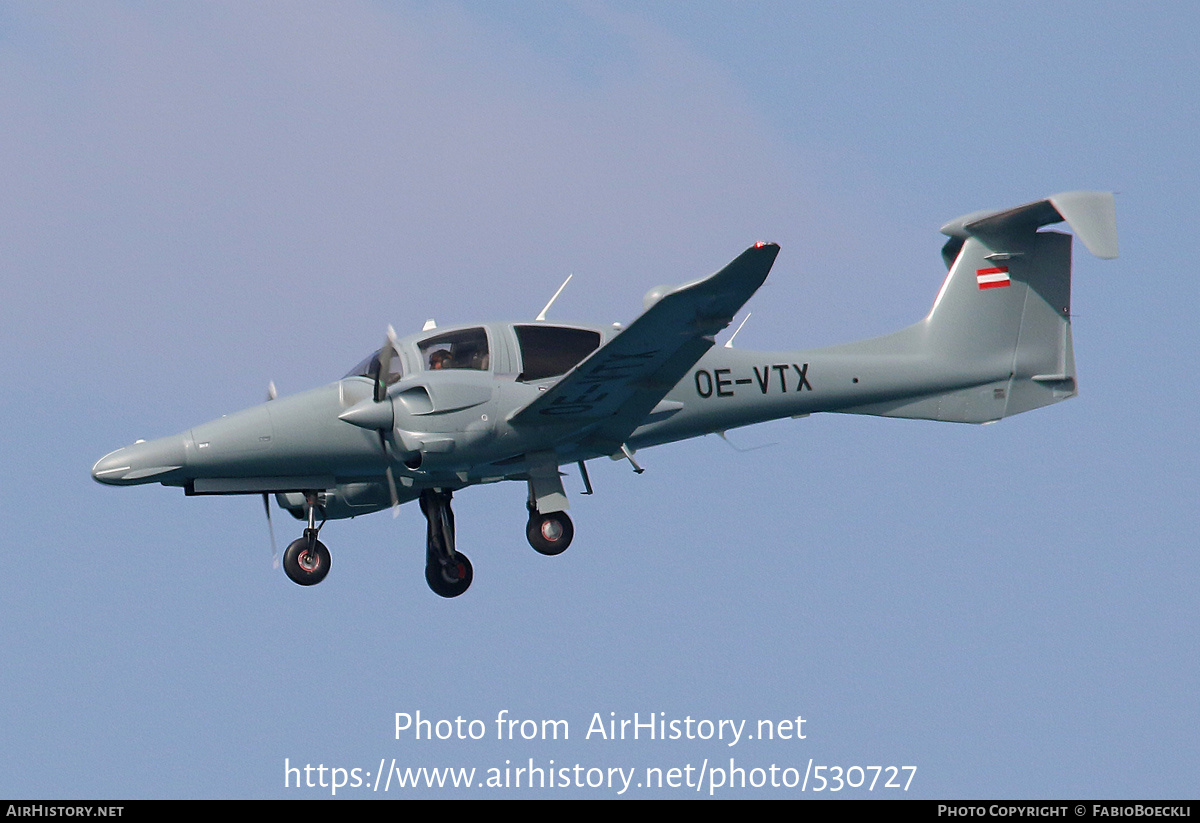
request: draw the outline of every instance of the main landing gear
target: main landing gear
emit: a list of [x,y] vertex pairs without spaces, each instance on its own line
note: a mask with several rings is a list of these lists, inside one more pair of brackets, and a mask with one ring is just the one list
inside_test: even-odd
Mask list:
[[526,531],[527,538],[531,546],[539,553],[548,556],[559,555],[568,548],[573,538],[574,531],[572,522],[565,511],[539,513],[533,504],[529,504],[529,518]]
[[[568,548],[574,536],[573,525],[565,510],[567,499],[556,461],[548,460],[533,467],[529,473],[527,506],[529,517],[526,530],[526,536],[531,546],[540,554],[551,556],[560,554]],[[582,461],[580,466],[589,494],[591,488]]]
[[[457,597],[468,589],[473,579],[473,568],[466,555],[455,550],[455,536],[454,517],[451,505],[452,491],[443,489],[426,489],[421,492],[419,499],[420,507],[427,520],[427,551],[425,575],[428,585],[438,595],[447,598]],[[545,555],[557,555],[566,550],[572,541],[574,533],[573,524],[565,511],[539,513],[531,501],[526,534],[532,548]]]
[[325,545],[318,540],[320,527],[315,524],[316,501],[315,496],[309,496],[308,501],[308,526],[304,531],[304,536],[292,542],[285,550],[283,564],[285,572],[292,581],[300,585],[309,586],[314,585],[322,581],[328,573],[331,565],[331,556]]
[[[419,497],[420,508],[427,521],[426,581],[433,592],[444,598],[458,597],[469,588],[473,579],[473,567],[466,555],[455,550],[455,529],[453,512],[451,507],[452,491],[434,488],[422,490]],[[331,566],[330,551],[317,539],[324,520],[319,527],[316,523],[316,511],[320,507],[317,494],[306,495],[308,524],[302,537],[292,542],[285,551],[283,563],[286,574],[295,583],[306,586],[316,585],[325,578]],[[529,518],[525,532],[530,545],[541,554],[551,556],[560,554],[568,548],[574,537],[573,523],[565,511],[539,512],[533,495],[528,503]]]
[[455,539],[454,517],[451,507],[452,491],[439,489],[425,489],[420,493],[419,504],[427,520],[427,553],[425,574],[428,585],[438,595],[447,598],[457,597],[468,589],[473,579],[473,569],[468,558],[454,549]]

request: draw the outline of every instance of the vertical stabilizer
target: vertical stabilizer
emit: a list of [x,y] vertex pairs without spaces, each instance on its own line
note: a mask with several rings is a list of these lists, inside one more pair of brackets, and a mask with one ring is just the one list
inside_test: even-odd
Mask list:
[[942,387],[927,394],[845,409],[854,413],[967,422],[987,422],[1074,397],[1077,391],[1070,322],[1071,268],[1071,235],[1038,229],[1065,220],[1088,249],[1101,258],[1117,257],[1117,241],[1113,195],[1105,192],[1068,192],[1008,210],[976,212],[947,223],[941,230],[950,237],[942,252],[950,271],[929,314],[923,321],[893,335],[843,348],[861,355],[904,355],[917,361],[923,378]]

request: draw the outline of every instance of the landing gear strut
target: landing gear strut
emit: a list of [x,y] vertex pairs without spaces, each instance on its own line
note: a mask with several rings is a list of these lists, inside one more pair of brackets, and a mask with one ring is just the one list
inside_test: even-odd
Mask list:
[[455,551],[455,537],[454,518],[451,506],[452,491],[439,489],[426,489],[421,491],[419,501],[421,509],[427,520],[427,547],[426,580],[431,589],[440,596],[447,598],[459,596],[469,588],[473,578],[473,569],[466,555]]
[[572,522],[566,512],[562,511],[540,514],[532,503],[529,507],[529,519],[526,532],[529,543],[538,553],[549,556],[558,555],[567,549],[572,541],[574,532]]
[[321,582],[329,572],[331,564],[331,556],[325,545],[318,540],[320,527],[315,524],[316,496],[311,494],[308,498],[308,526],[304,531],[304,536],[292,542],[285,550],[283,564],[285,572],[292,581],[300,585],[310,586]]

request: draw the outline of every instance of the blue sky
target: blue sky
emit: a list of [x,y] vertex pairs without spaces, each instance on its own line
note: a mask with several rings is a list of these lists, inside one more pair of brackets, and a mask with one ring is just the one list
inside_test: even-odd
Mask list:
[[[283,765],[457,767],[487,769],[526,764],[597,768],[770,767],[916,765],[908,797],[1195,797],[1197,748],[1195,380],[1197,295],[1187,229],[1197,223],[1195,12],[1189,4],[1036,3],[823,4],[617,3],[15,4],[0,7],[1,281],[0,421],[10,568],[0,584],[1,796],[35,797],[327,797],[331,789],[285,788]],[[821,346],[892,331],[925,314],[944,275],[937,228],[953,216],[1073,189],[1116,190],[1122,258],[1100,262],[1075,245],[1074,333],[1082,393],[1072,402],[983,427],[827,415],[733,431],[740,452],[711,437],[642,452],[643,476],[604,460],[591,466],[595,497],[571,496],[576,542],[561,558],[538,557],[524,541],[524,487],[505,483],[456,495],[458,539],[477,571],[470,593],[450,602],[431,595],[422,577],[424,522],[417,508],[330,524],[322,534],[336,561],[324,584],[301,590],[273,568],[259,500],[189,498],[163,487],[107,489],[88,476],[96,458],[137,438],[167,435],[260,401],[272,379],[285,395],[333,380],[381,342],[385,327],[532,317],[569,271],[576,276],[553,310],[560,320],[632,320],[647,288],[709,274],[759,238],[783,246],[737,345],[768,350]],[[804,741],[585,740],[593,715],[805,722]],[[490,724],[484,741],[394,739],[396,712],[480,720]],[[515,718],[568,720],[569,741],[496,741],[494,719],[502,709]],[[337,796],[615,796],[609,789],[342,791]],[[796,789],[717,789],[716,796],[801,796]],[[631,796],[693,797],[695,790],[633,788]],[[281,545],[300,532],[282,512],[275,519]]]

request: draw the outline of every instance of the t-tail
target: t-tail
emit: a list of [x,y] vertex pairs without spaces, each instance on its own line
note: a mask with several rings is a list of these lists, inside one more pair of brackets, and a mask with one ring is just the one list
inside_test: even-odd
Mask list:
[[892,335],[812,352],[813,356],[853,382],[856,394],[866,400],[829,411],[982,424],[1068,399],[1078,394],[1071,331],[1071,235],[1038,229],[1043,226],[1065,221],[1093,255],[1108,259],[1118,257],[1114,197],[1107,192],[1068,192],[1008,210],[977,212],[953,220],[940,230],[950,238],[942,250],[949,272],[927,318]]

